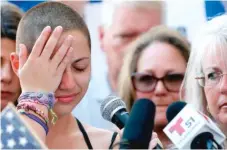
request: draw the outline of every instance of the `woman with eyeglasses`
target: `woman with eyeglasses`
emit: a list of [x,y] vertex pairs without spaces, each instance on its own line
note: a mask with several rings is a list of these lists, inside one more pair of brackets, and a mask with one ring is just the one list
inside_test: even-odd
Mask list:
[[156,109],[155,126],[154,130],[158,135],[162,142],[164,146],[164,148],[168,148],[171,143],[164,133],[163,130],[166,125],[167,125],[166,112],[168,105],[175,101],[180,100],[179,93],[180,89],[184,76],[189,55],[189,51],[190,47],[188,41],[181,35],[176,31],[171,29],[164,26],[156,26],[158,27],[151,28],[148,32],[141,36],[130,45],[126,54],[120,76],[119,81],[118,95],[125,101],[129,112],[136,100],[142,98],[147,98],[153,101],[156,105]]
[[[222,131],[227,137],[227,15],[223,15],[214,18],[206,23],[200,30],[197,36],[192,43],[192,52],[190,56],[189,63],[187,71],[183,85],[185,90],[185,99],[188,103],[192,103],[197,109],[201,111],[215,121]],[[223,146],[227,149],[227,139]]]

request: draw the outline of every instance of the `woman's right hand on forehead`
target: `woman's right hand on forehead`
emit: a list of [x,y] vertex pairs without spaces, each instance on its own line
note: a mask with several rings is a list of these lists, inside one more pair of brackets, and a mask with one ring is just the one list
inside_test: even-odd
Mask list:
[[18,73],[22,90],[22,92],[55,92],[61,82],[62,76],[67,66],[71,59],[72,53],[73,50],[71,46],[73,37],[69,35],[64,41],[60,47],[53,56],[53,52],[62,34],[63,30],[61,26],[56,27],[53,32],[49,26],[46,26],[43,30],[41,34],[36,41],[30,55],[28,57],[28,52],[25,44],[20,44],[19,63],[19,73]]

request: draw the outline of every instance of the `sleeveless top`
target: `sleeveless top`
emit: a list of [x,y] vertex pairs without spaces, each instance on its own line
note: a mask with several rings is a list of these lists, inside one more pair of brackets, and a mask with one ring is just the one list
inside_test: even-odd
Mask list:
[[[83,135],[85,141],[87,145],[88,149],[93,149],[93,148],[90,141],[85,129],[84,128],[80,121],[76,118],[79,128]],[[109,149],[112,149],[113,144],[116,138],[118,133],[116,132],[114,132],[111,140],[111,145],[110,143]]]

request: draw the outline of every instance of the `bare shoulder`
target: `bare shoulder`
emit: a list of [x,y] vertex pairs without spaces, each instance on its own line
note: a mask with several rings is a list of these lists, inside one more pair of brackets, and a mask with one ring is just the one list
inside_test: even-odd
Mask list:
[[[114,133],[114,131],[107,130],[94,127],[93,127],[89,125],[84,124],[84,126],[89,137],[92,145],[94,149],[95,148],[108,149],[111,143],[112,138]],[[119,142],[120,139],[119,134],[118,134],[114,142],[114,143]]]

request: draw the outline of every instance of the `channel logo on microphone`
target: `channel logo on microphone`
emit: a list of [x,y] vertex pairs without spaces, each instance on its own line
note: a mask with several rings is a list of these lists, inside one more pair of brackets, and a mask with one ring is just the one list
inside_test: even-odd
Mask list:
[[165,127],[164,131],[165,133],[176,141],[179,142],[183,139],[187,137],[194,128],[199,125],[201,121],[200,118],[201,116],[195,111],[193,111],[193,110],[189,104],[187,104],[171,122]]
[[218,141],[224,141],[222,140],[226,138],[225,137],[220,130],[213,122],[212,120],[200,112],[196,111],[195,110],[192,105],[188,104],[171,120],[171,121],[163,130],[164,132],[174,144],[177,148],[182,149],[186,149],[190,148],[190,145],[192,141],[199,133],[208,132],[212,133],[214,135],[215,139],[218,139]]
[[187,131],[185,130],[188,130],[192,127],[196,125],[195,120],[193,117],[191,117],[185,121],[183,118],[184,117],[179,117],[175,124],[174,124],[167,130],[171,133],[176,132],[179,136],[183,136],[181,135]]

